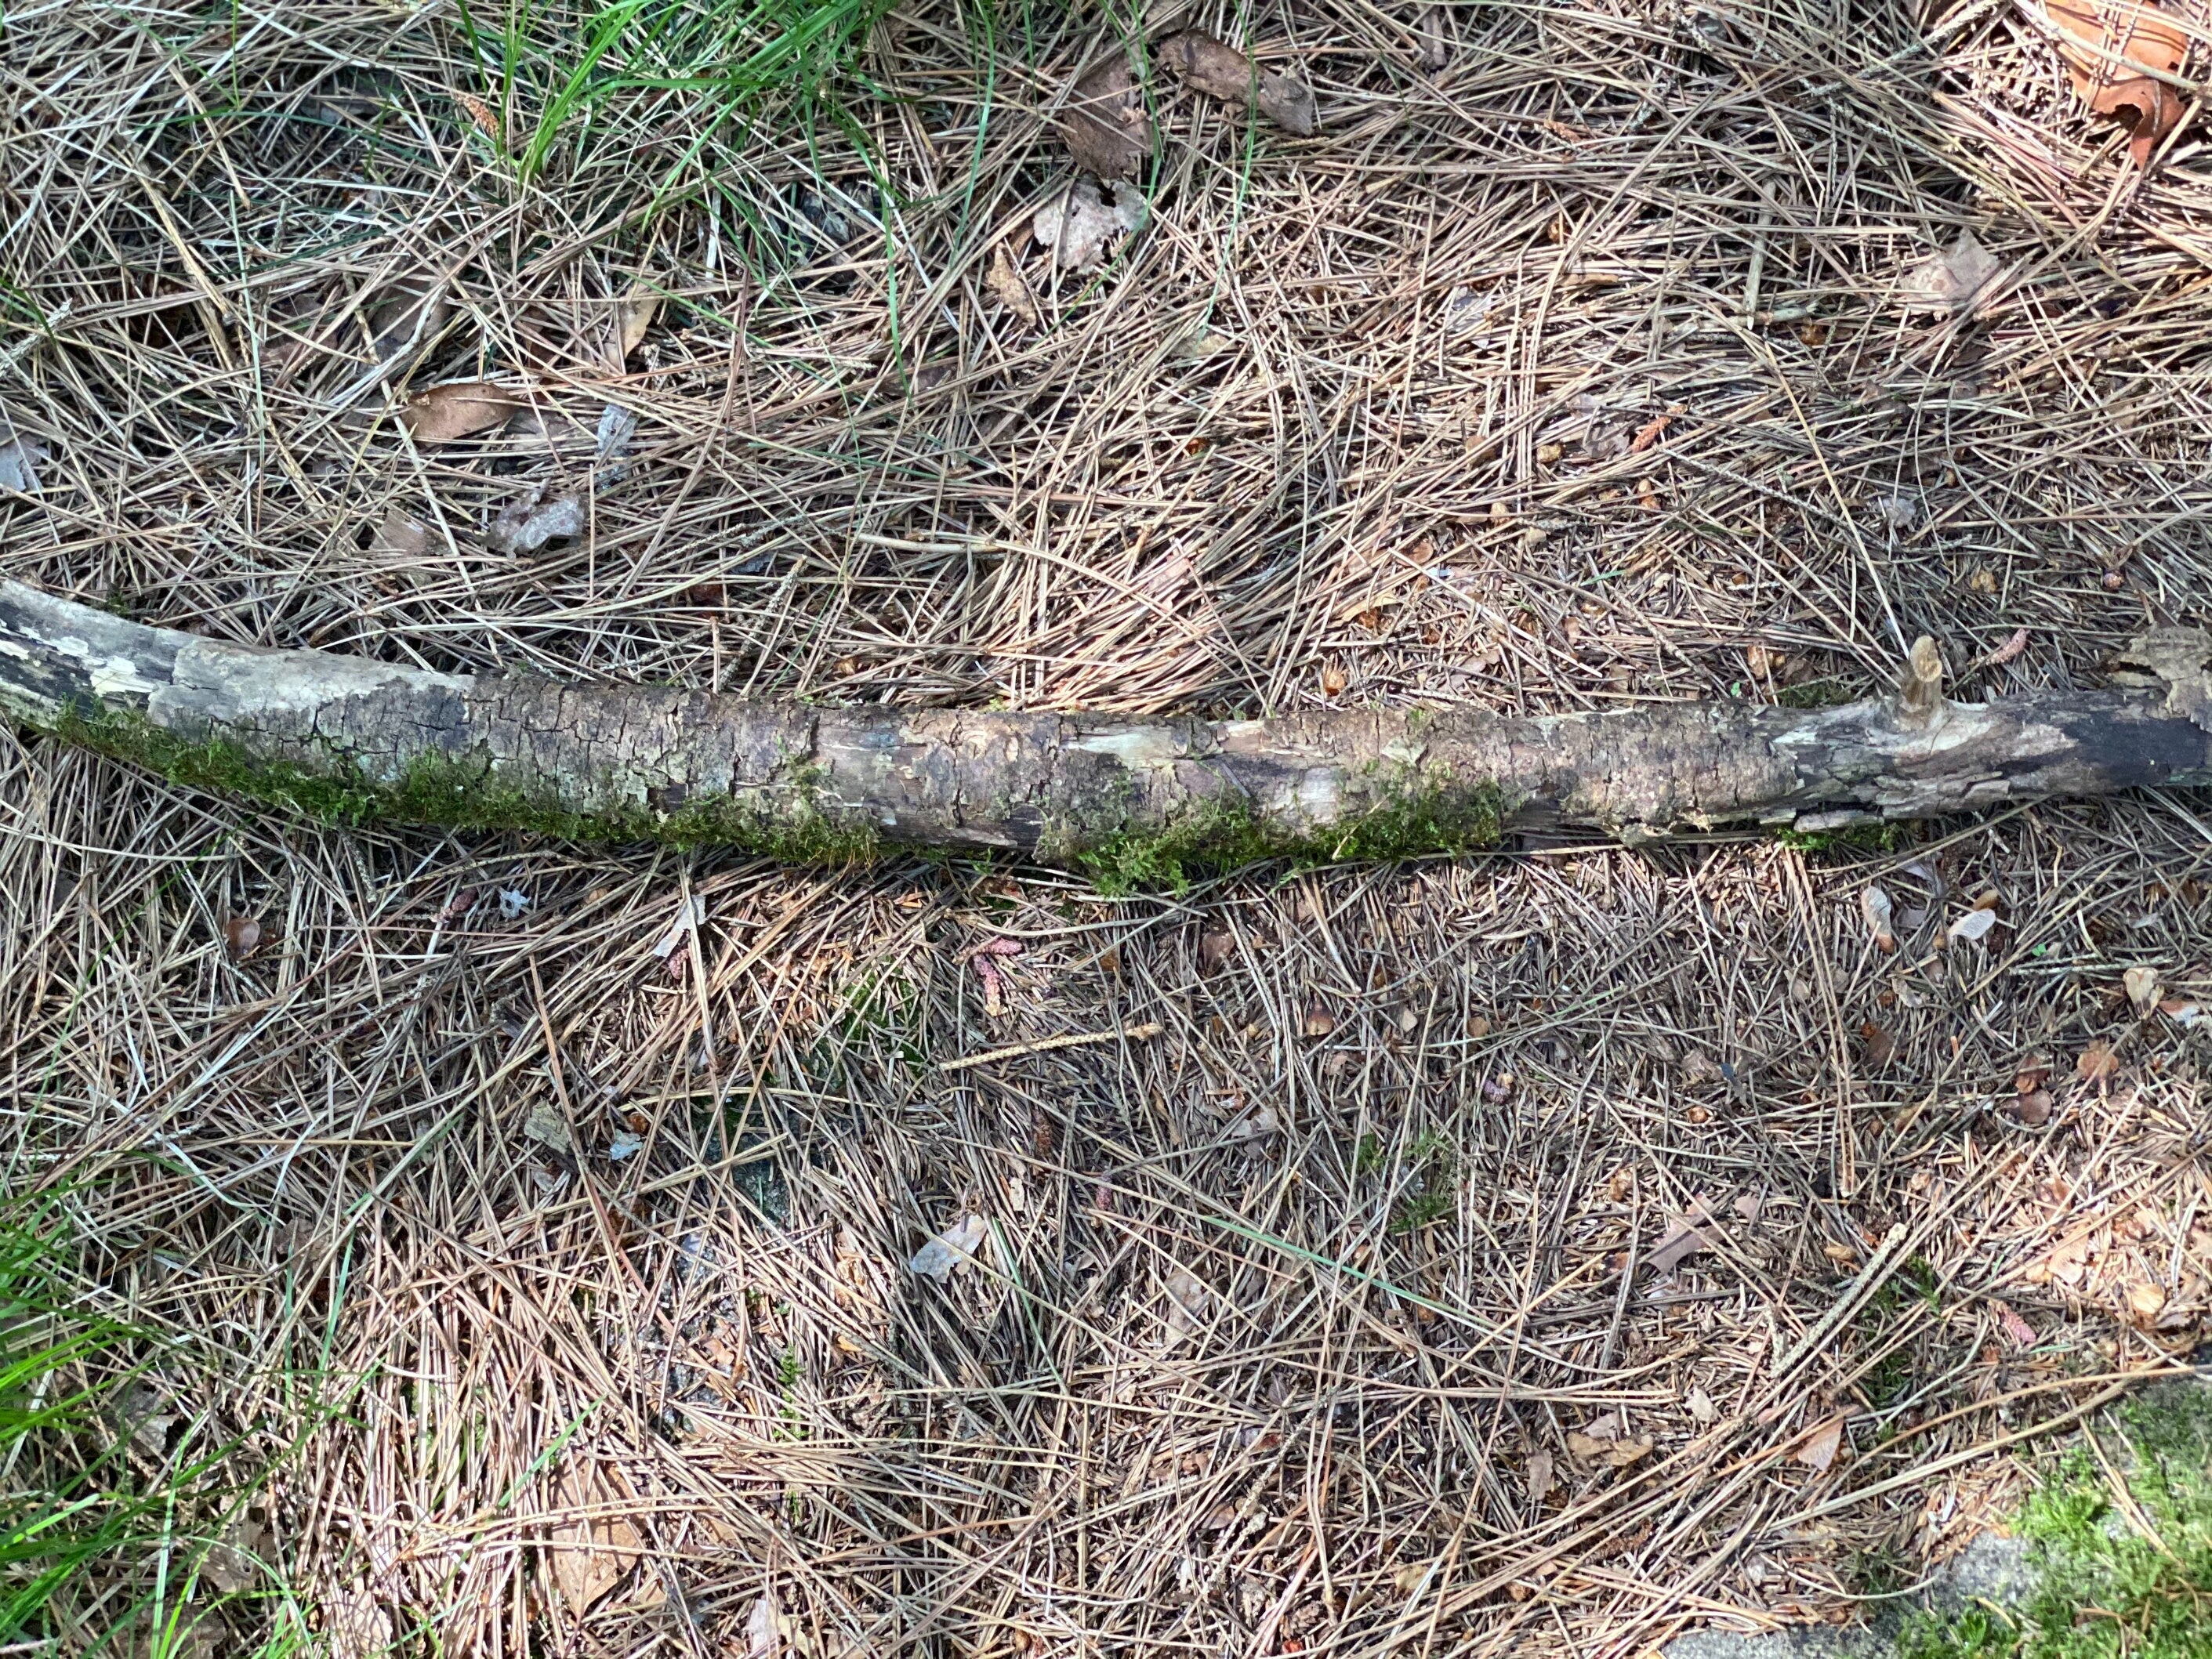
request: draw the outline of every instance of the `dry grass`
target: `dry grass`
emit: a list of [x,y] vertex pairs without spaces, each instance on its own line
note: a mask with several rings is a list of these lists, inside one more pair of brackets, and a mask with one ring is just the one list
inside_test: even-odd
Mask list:
[[[2212,1198],[2197,1036],[2125,1011],[2124,967],[2211,1000],[2201,823],[2179,802],[2021,813],[1921,849],[1940,877],[1883,877],[1930,918],[1895,959],[1865,941],[1858,868],[1753,842],[1335,872],[1111,903],[1062,879],[915,864],[844,872],[400,833],[324,837],[11,738],[0,755],[0,994],[15,1182],[82,1182],[94,1273],[118,1307],[193,1336],[166,1383],[218,1433],[311,1434],[286,1490],[282,1548],[343,1655],[431,1622],[447,1652],[740,1652],[764,1594],[799,1653],[1640,1651],[1689,1621],[1816,1619],[1954,1540],[2013,1486],[2032,1435],[2194,1339],[2212,1286]],[[1046,114],[1107,33],[1093,15],[904,8],[868,40],[849,116],[748,137],[696,90],[618,90],[563,124],[544,115],[565,16],[511,90],[447,9],[338,1],[209,14],[78,3],[9,15],[0,404],[50,451],[42,498],[4,509],[8,573],[223,636],[413,659],[838,697],[1139,708],[1431,698],[1514,707],[1858,690],[1923,628],[1966,660],[2027,626],[2032,647],[1978,689],[2085,674],[2148,613],[2193,617],[2206,580],[2202,194],[2191,134],[2147,185],[2072,105],[2054,54],[2002,7],[1918,20],[1894,8],[1269,8],[1251,36],[1320,89],[1324,136],[1300,143],[1173,100],[1151,228],[1097,279],[1054,278],[1023,227],[1066,173]],[[394,416],[409,387],[490,373],[530,390],[536,416],[462,443],[415,446]],[[1941,320],[1899,307],[1903,274],[1967,225],[2007,265],[1976,316]],[[588,490],[590,534],[526,556],[485,545],[497,509],[538,483]],[[993,246],[1011,234],[1053,321],[1033,335],[981,294]],[[992,1225],[983,1259],[938,1287],[904,1263],[967,1213]],[[1948,914],[1992,886],[2007,921],[1984,945],[1931,950]],[[1656,1273],[1649,1256],[1701,1197],[1718,1213],[1710,1249]],[[1165,1028],[946,1074],[939,1064],[992,1046]],[[2057,1065],[2048,1122],[2002,1110],[2036,1052]],[[608,404],[638,417],[628,470],[592,464]],[[995,1018],[967,951],[1016,939]],[[612,344],[627,295],[664,296],[635,354]],[[708,919],[665,963],[652,947],[695,896]],[[2154,1284],[2173,1329],[2138,1329],[2127,1297]],[[1846,1438],[1826,1471],[1798,1454],[1839,1413]],[[2118,1044],[2112,1077],[2072,1079],[2099,1036]],[[222,944],[234,915],[264,933],[243,961]]]

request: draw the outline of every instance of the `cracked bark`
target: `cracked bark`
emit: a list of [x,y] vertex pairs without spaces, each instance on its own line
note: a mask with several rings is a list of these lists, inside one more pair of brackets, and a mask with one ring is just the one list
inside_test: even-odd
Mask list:
[[1520,719],[1480,711],[1302,711],[1249,721],[810,706],[668,689],[441,674],[319,652],[249,648],[137,623],[10,582],[0,582],[0,708],[26,726],[76,738],[197,782],[212,776],[243,793],[374,816],[566,830],[568,833],[773,841],[793,826],[825,832],[825,844],[882,842],[1015,851],[1064,863],[1152,837],[1332,853],[1465,844],[1485,832],[1560,823],[1595,824],[1634,837],[1746,821],[1814,830],[1980,809],[2021,800],[2212,781],[2205,635],[2166,629],[2139,643],[2132,659],[2156,672],[2104,690],[2051,691],[1973,705],[1947,700],[1934,647],[1915,648],[1897,695],[1816,711],[1709,702]]

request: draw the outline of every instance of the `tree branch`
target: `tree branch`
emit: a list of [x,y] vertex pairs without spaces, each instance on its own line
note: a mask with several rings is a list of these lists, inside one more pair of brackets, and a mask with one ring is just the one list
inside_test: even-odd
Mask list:
[[145,765],[182,782],[279,803],[331,823],[404,820],[544,830],[575,838],[734,842],[795,857],[862,851],[884,842],[1012,851],[1132,881],[1179,878],[1185,866],[1285,853],[1321,858],[1396,855],[1492,844],[1508,830],[1561,823],[1599,825],[1632,839],[1741,821],[1814,830],[1973,810],[2020,800],[2212,781],[2212,684],[2204,672],[2212,638],[2168,629],[2139,641],[2130,659],[2155,671],[2110,690],[2045,692],[1977,705],[1948,701],[1934,646],[1916,647],[1895,696],[1810,711],[1717,702],[1518,719],[1478,710],[1304,711],[1248,721],[827,707],[647,687],[442,674],[319,652],[246,647],[155,628],[0,580],[0,708],[24,724]]

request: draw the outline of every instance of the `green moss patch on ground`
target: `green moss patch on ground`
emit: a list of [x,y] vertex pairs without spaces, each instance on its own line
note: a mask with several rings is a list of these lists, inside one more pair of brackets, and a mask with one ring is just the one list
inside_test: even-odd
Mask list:
[[1896,1641],[1900,1659],[2203,1659],[2212,1653],[2212,1388],[2201,1383],[2171,1385],[2152,1391],[2115,1413],[2118,1434],[2102,1431],[2072,1450],[2023,1508],[2016,1529],[2031,1541],[2040,1582],[2026,1602],[2013,1609],[1976,1605],[1948,1613],[1923,1615],[1909,1623]]

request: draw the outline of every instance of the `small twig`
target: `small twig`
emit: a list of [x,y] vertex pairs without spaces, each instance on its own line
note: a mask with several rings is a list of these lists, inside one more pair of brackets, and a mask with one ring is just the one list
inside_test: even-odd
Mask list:
[[1123,1038],[1135,1042],[1158,1036],[1164,1028],[1159,1023],[1147,1023],[1122,1030],[1067,1034],[1005,1047],[942,1062],[940,1071],[950,1073],[1012,1058],[1096,1044]]

